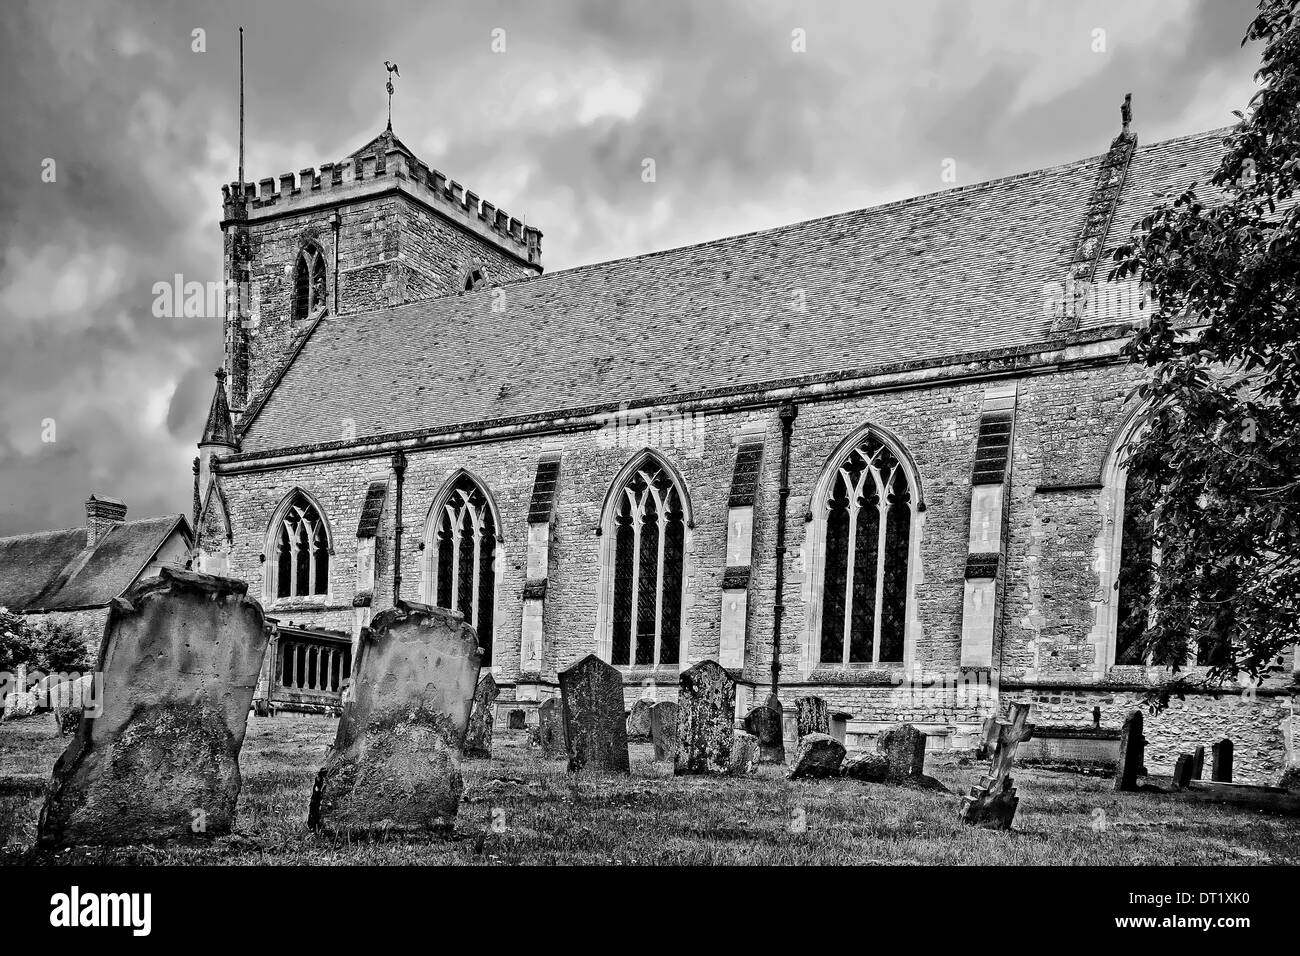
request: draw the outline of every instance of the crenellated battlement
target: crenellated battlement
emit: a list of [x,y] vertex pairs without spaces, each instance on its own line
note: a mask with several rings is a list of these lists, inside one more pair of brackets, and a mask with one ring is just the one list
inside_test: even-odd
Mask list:
[[239,182],[222,185],[224,221],[255,221],[266,215],[305,210],[371,194],[396,187],[442,213],[469,230],[504,248],[530,264],[540,266],[542,233],[538,228],[528,225],[402,150],[393,147],[381,152],[370,153],[311,168],[243,184],[241,198]]

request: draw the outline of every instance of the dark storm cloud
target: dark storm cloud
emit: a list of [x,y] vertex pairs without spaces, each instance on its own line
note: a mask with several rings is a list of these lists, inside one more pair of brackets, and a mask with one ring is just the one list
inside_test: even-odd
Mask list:
[[[956,157],[963,182],[1099,153],[1114,135],[1122,92],[1137,94],[1139,135],[1148,140],[1218,125],[1249,96],[1253,56],[1237,47],[1252,10],[1242,0],[1058,3],[915,0],[908,2],[555,2],[160,4],[121,2],[32,4],[10,8],[0,22],[0,100],[7,134],[0,174],[0,533],[80,523],[82,501],[92,490],[123,497],[135,516],[189,510],[192,456],[222,352],[219,320],[155,318],[153,286],[177,274],[203,282],[220,279],[219,185],[234,178],[236,158],[236,25],[246,26],[249,180],[339,159],[383,128],[385,110],[383,59],[401,64],[393,115],[397,132],[422,158],[545,230],[545,260],[550,270],[786,222],[940,188],[940,161]],[[1092,28],[1106,27],[1110,48],[1103,56],[1087,50]],[[41,162],[57,160],[58,183],[41,183]],[[191,52],[192,30],[206,30],[206,53]],[[657,164],[654,184],[641,180],[647,157]],[[506,52],[492,52],[495,29],[505,30]],[[792,32],[803,31],[807,53],[792,50]],[[57,440],[41,441],[52,421]]]

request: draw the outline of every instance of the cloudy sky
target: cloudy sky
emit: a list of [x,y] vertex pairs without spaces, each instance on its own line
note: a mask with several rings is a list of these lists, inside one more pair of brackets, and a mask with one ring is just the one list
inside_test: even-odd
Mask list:
[[[1135,93],[1135,132],[1146,142],[1225,125],[1250,97],[1258,50],[1239,46],[1254,5],[1248,0],[872,0],[764,2],[588,0],[327,3],[59,2],[8,3],[0,25],[0,101],[6,134],[0,176],[0,534],[84,524],[83,501],[91,491],[121,497],[136,517],[189,510],[192,459],[221,354],[220,320],[154,318],[152,285],[180,273],[188,280],[220,281],[219,188],[237,169],[237,26],[245,27],[249,180],[340,159],[383,128],[385,58],[400,64],[394,130],[421,157],[545,232],[544,263],[551,271],[940,190],[943,161],[953,159],[962,184],[1101,153],[1117,130],[1124,92]],[[640,180],[645,157],[656,160],[657,182]],[[51,158],[55,181],[42,181]]]

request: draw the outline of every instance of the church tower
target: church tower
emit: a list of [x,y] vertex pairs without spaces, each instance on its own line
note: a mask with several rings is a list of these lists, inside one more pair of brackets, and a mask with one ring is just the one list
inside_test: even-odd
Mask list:
[[346,316],[532,276],[541,273],[541,233],[419,160],[393,133],[391,126],[341,161],[261,180],[223,186],[224,270],[232,297],[226,316],[225,339],[230,407],[237,421],[274,377],[313,325],[325,315]]

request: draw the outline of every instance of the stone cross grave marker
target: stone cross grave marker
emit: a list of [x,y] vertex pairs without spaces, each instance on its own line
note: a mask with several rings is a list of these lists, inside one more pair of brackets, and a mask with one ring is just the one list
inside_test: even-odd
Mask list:
[[49,849],[79,844],[122,844],[211,837],[230,833],[241,785],[238,761],[252,700],[269,637],[260,604],[247,596],[245,582],[164,568],[158,576],[139,581],[112,603],[95,671],[102,675],[101,713],[78,724],[76,734],[56,764],[39,825],[38,846]]
[[731,753],[734,735],[735,683],[718,662],[707,660],[695,665],[680,675],[678,739],[679,747],[674,766],[675,774],[728,773],[731,765]]
[[452,828],[463,791],[460,758],[481,669],[477,633],[455,612],[410,602],[380,612],[362,633],[349,699],[345,702],[335,741],[312,789],[308,826],[329,833],[361,836],[383,833],[418,833]]
[[624,703],[622,672],[593,654],[589,655],[559,674],[565,733],[569,758],[568,771],[590,770],[627,773],[630,769]]
[[651,710],[651,736],[654,747],[654,762],[675,762],[677,752],[679,748],[678,737],[679,705],[671,701],[662,701],[654,704]]
[[1115,778],[1115,790],[1130,792],[1137,790],[1137,778],[1145,774],[1144,761],[1144,751],[1146,740],[1143,734],[1143,718],[1141,710],[1134,710],[1125,719],[1121,733],[1119,758]]
[[471,711],[462,754],[467,758],[490,759],[491,755],[495,706],[500,693],[496,680],[490,672],[482,675],[477,685]]
[[830,723],[829,710],[825,700],[816,696],[800,696],[795,699],[796,709],[797,733],[800,738],[813,733],[830,735]]
[[1011,705],[1011,719],[1009,723],[999,723],[999,733],[992,760],[990,773],[979,782],[963,800],[959,813],[960,820],[969,825],[1002,830],[1010,830],[1018,804],[1014,782],[1010,773],[1018,745],[1032,738],[1033,726],[1027,723],[1031,707],[1029,703],[1018,702]]

